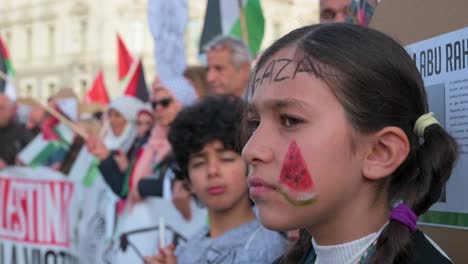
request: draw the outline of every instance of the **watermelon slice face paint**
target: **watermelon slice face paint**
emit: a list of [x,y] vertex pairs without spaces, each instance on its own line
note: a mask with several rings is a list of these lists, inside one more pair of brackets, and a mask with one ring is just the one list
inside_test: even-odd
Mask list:
[[293,205],[306,205],[314,202],[316,198],[315,187],[313,180],[308,170],[304,159],[297,144],[294,140],[290,145],[284,160],[283,167],[280,174],[279,184],[280,183],[279,189],[286,200]]

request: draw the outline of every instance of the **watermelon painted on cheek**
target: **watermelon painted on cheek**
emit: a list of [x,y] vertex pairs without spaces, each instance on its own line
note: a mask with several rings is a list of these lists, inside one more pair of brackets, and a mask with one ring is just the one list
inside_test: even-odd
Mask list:
[[280,175],[279,184],[280,182],[280,190],[285,199],[290,203],[294,205],[306,205],[315,201],[316,197],[315,186],[311,175],[308,170],[304,159],[296,142],[292,141],[285,157]]

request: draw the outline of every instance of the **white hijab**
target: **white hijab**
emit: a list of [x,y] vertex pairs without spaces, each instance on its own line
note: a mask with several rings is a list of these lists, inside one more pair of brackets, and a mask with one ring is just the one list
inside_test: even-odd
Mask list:
[[108,110],[113,109],[120,113],[124,118],[127,122],[125,127],[121,135],[117,136],[113,134],[112,130],[109,130],[104,139],[104,142],[107,148],[111,150],[122,149],[125,153],[129,150],[137,134],[136,125],[137,114],[144,108],[144,103],[138,99],[134,97],[128,96],[120,96],[113,100],[109,105]]

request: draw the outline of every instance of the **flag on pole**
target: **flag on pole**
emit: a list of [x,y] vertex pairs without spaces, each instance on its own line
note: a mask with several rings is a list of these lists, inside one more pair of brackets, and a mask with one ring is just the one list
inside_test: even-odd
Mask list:
[[[200,42],[200,55],[204,46],[215,37],[219,35],[230,35],[239,39],[243,39],[242,34],[240,8],[237,0],[208,0],[202,36]],[[261,5],[260,0],[242,0],[244,15],[247,29],[248,43],[252,56],[255,56],[259,51],[264,34],[264,27],[265,21]]]
[[34,168],[45,164],[53,154],[60,150],[68,150],[70,143],[72,139],[73,135],[72,131],[67,127],[64,124],[60,123],[50,130],[46,132],[45,131],[38,134],[29,144],[24,147],[18,155],[19,160],[26,165]]
[[132,96],[137,98],[144,102],[148,102],[149,100],[149,93],[147,88],[145,79],[144,75],[144,71],[141,59],[140,59],[134,67],[130,70],[128,83],[126,89],[124,93],[126,95]]
[[3,80],[3,78],[0,78],[0,92],[5,94],[13,100],[16,100],[16,89],[14,84],[12,80],[15,74],[10,58],[8,50],[2,38],[0,36],[0,71],[1,71],[7,76],[6,80]]
[[88,103],[92,102],[104,104],[108,104],[110,102],[109,98],[105,84],[102,70],[100,70],[97,75],[90,89],[89,89],[84,97],[84,102]]
[[118,79],[119,81],[123,81],[127,76],[131,67],[134,62],[133,58],[126,47],[122,39],[119,34],[117,34],[118,50]]
[[23,149],[18,155],[19,160],[30,167],[35,167],[44,165],[53,154],[62,149],[68,150],[68,149],[72,142],[74,137],[74,132],[68,127],[53,116],[49,116],[43,123],[41,127],[41,132],[27,145]]

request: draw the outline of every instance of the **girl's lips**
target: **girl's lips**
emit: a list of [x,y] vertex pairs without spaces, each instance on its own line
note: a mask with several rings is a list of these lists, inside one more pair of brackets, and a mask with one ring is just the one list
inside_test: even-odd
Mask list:
[[214,187],[209,187],[207,191],[209,193],[207,194],[214,195],[219,195],[224,193],[225,192],[225,188],[221,186],[212,186]]
[[260,178],[258,177],[249,177],[248,184],[250,188],[249,187],[250,196],[252,197],[256,197],[261,196],[266,193],[269,192],[275,191],[277,188],[272,184],[268,183]]

